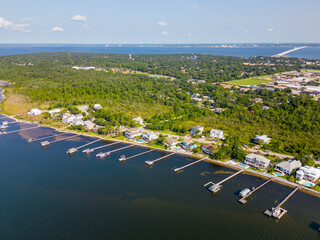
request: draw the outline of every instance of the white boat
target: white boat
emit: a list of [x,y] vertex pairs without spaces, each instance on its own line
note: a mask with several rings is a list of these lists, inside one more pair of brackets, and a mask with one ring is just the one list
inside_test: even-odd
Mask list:
[[96,157],[101,158],[105,157],[110,155],[110,152],[101,152],[97,154]]
[[85,153],[89,153],[93,152],[93,150],[89,148],[86,149],[81,152]]
[[119,159],[119,161],[123,161],[126,160],[126,159],[125,155],[121,155]]
[[279,208],[273,208],[272,211],[272,216],[276,218],[281,214],[281,209]]
[[26,142],[31,142],[35,139],[30,138],[26,140],[28,141]]
[[2,125],[1,124],[0,129],[5,129],[9,126],[7,125]]

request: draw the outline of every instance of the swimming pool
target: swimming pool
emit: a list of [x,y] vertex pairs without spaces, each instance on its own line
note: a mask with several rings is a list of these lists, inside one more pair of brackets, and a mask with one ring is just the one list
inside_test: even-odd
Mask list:
[[136,140],[136,142],[141,143],[145,142],[143,141],[145,140]]
[[178,151],[182,149],[180,148],[174,148],[173,150],[174,150]]
[[282,173],[278,173],[274,172],[273,175],[280,176],[281,174]]
[[308,182],[302,181],[300,181],[301,184],[308,187],[313,187],[313,184]]
[[248,166],[242,163],[240,163],[240,166],[245,167],[246,167]]

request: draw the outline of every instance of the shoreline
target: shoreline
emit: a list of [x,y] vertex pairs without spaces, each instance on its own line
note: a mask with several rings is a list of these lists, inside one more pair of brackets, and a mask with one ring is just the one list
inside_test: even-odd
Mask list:
[[275,182],[279,184],[294,188],[299,187],[302,192],[315,196],[320,198],[320,192],[295,183],[289,181],[278,177],[272,176],[269,174],[262,172],[258,172],[251,169],[247,169],[239,166],[230,164],[212,159],[207,155],[192,155],[192,153],[183,152],[179,152],[175,150],[169,150],[153,147],[139,143],[135,142],[103,137],[98,135],[93,135],[85,133],[81,133],[73,131],[68,129],[67,131],[62,128],[62,129],[44,124],[42,124],[19,119],[1,112],[0,111],[0,115],[3,115],[18,122],[30,123],[31,124],[36,124],[40,127],[45,127],[53,129],[58,132],[72,133],[81,136],[94,138],[109,141],[119,142],[134,145],[145,148],[159,150],[163,152],[174,153],[178,155],[182,155],[185,156],[190,157],[197,160],[201,158],[207,158],[203,161],[216,165],[222,166],[228,168],[240,170],[246,169],[243,174],[251,175],[265,179],[271,179]]

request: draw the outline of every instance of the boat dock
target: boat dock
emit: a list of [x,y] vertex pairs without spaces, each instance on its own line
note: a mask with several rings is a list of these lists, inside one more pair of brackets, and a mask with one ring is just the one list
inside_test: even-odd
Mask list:
[[[236,176],[245,171],[245,169],[243,169],[233,174],[228,177],[217,183],[215,183],[211,182],[211,181],[205,184],[204,183],[204,187],[208,188],[208,190],[214,193],[215,193],[221,190],[222,184]],[[208,187],[209,186],[211,187]]]
[[121,143],[122,142],[117,142],[113,143],[105,145],[100,146],[95,148],[89,149],[90,148],[83,150],[83,153],[89,153],[94,151],[100,149],[111,146]]
[[36,126],[32,127],[22,129],[16,130],[15,130],[7,132],[4,132],[0,133],[0,135],[3,135],[13,133],[22,131],[26,130],[35,129],[33,128],[38,128],[41,126]]
[[82,145],[81,146],[69,149],[68,149],[67,153],[70,154],[77,152],[78,150],[85,147],[95,143],[101,141],[101,139],[97,139],[97,140],[90,142],[86,144]]
[[79,136],[77,135],[72,135],[74,136],[69,136],[64,138],[52,141],[51,142],[47,141],[41,142],[41,146],[44,146],[42,147],[46,146],[50,145],[50,144],[62,141],[73,138]]
[[270,217],[272,216],[273,217],[279,219],[287,213],[287,210],[282,208],[281,206],[293,196],[300,188],[301,187],[296,187],[293,191],[288,194],[275,208],[274,206],[271,210],[267,210],[263,213],[266,215]]
[[253,190],[251,191],[245,196],[238,200],[240,203],[245,204],[247,202],[246,198],[247,198],[255,192],[257,191],[266,185],[274,179],[270,179],[266,181]]
[[145,163],[149,166],[151,166],[155,163],[171,156],[175,155],[177,153],[172,153],[167,155],[165,156],[164,156],[152,161],[145,161]]
[[52,138],[54,137],[64,135],[69,133],[60,133],[62,134],[51,135],[53,136],[48,136],[36,139],[31,139],[33,138],[27,139],[27,143],[28,141],[29,143],[38,141],[47,139]]
[[202,158],[202,159],[195,161],[179,168],[175,168],[173,171],[177,173],[178,172],[183,170],[188,167],[195,165],[205,160],[206,159],[208,158]]
[[119,159],[120,162],[127,161],[127,160],[143,155],[154,151],[157,149],[153,149],[142,153],[137,154],[130,157],[125,158],[125,157],[122,159],[121,160]]
[[102,153],[101,155],[102,157],[107,156],[108,156],[112,153],[124,150],[125,149],[126,149],[136,146],[134,145],[130,145],[123,147],[113,150],[109,151],[105,153]]

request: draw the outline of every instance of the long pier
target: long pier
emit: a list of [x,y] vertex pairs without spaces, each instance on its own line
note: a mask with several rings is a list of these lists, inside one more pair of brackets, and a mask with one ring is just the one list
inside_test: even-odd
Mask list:
[[105,145],[90,149],[86,149],[82,152],[86,153],[89,153],[94,151],[100,149],[111,146],[121,143],[122,142],[116,142],[109,144]]
[[3,135],[13,133],[22,131],[26,130],[35,129],[33,128],[38,128],[41,126],[36,126],[32,127],[22,129],[16,130],[15,130],[7,132],[4,132],[0,133],[0,135]]
[[[205,184],[204,183],[204,187],[208,187],[208,190],[214,193],[219,192],[217,191],[221,190],[222,184],[234,177],[245,171],[245,169],[243,169],[233,174],[228,177],[217,183],[215,183],[211,182],[211,181]],[[212,185],[209,187],[207,186]]]
[[109,155],[112,153],[124,150],[125,149],[127,149],[135,146],[137,145],[130,145],[120,148],[114,150],[108,151]]
[[205,160],[206,159],[208,158],[202,158],[202,159],[195,161],[179,168],[176,168],[172,171],[177,172],[181,171],[186,168],[197,164]]
[[151,149],[151,150],[141,153],[125,158],[124,156],[124,158],[120,158],[119,161],[121,162],[126,161],[130,159],[135,158],[142,155],[155,151],[157,149]]
[[155,163],[171,156],[175,155],[177,153],[172,153],[167,155],[165,156],[164,156],[152,161],[145,161],[145,163],[149,166],[151,166]]
[[71,136],[64,138],[56,140],[49,142],[47,141],[41,142],[41,146],[47,146],[53,143],[54,143],[62,141],[76,137],[80,136],[78,135],[74,135],[72,136]]
[[238,200],[240,203],[245,204],[247,202],[246,198],[247,198],[255,192],[257,191],[272,181],[274,179],[270,179],[266,181],[250,192],[245,196]]
[[298,186],[291,192],[275,207],[270,210],[267,210],[263,213],[266,215],[270,217],[272,216],[273,217],[279,219],[287,213],[287,210],[282,208],[282,205],[292,197],[300,188],[300,186]]
[[303,46],[301,47],[296,47],[293,49],[280,53],[272,56],[273,57],[280,57],[284,56],[289,53],[299,50],[305,48],[307,48],[307,46]]
[[66,131],[65,133],[57,134],[53,135],[40,138],[36,139],[31,139],[33,138],[27,139],[27,143],[28,141],[29,143],[38,141],[47,139],[52,138],[58,136],[60,136],[68,134]]
[[97,140],[87,143],[78,147],[68,149],[67,152],[69,154],[71,154],[76,152],[80,149],[95,143],[101,141],[101,139],[97,139]]

